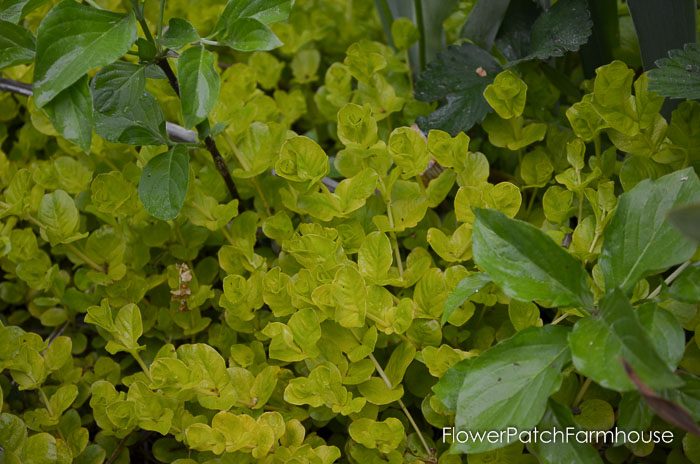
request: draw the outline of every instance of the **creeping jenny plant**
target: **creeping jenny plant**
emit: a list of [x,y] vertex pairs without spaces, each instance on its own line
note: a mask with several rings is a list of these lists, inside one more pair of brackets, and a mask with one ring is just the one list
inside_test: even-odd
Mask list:
[[[543,463],[700,462],[700,349],[694,332],[699,322],[700,268],[697,264],[700,142],[700,103],[685,100],[667,121],[660,113],[664,98],[651,91],[649,78],[617,60],[598,68],[593,80],[581,82],[575,55],[552,61],[586,42],[588,29],[560,40],[545,33],[590,17],[582,1],[539,2],[525,47],[497,57],[470,43],[454,44],[415,77],[407,60],[419,31],[406,17],[394,20],[389,47],[372,0],[264,0],[217,2],[87,0],[0,2],[0,90],[0,139],[0,462],[42,464],[156,462],[183,464],[266,463],[460,463],[465,452],[470,463]],[[443,440],[443,430],[496,431],[570,427],[585,430],[670,430],[672,443],[535,443]],[[444,23],[448,38],[466,21],[474,2],[460,2]],[[448,66],[456,56],[484,61],[465,71]],[[524,37],[507,21],[508,41],[511,46]]]

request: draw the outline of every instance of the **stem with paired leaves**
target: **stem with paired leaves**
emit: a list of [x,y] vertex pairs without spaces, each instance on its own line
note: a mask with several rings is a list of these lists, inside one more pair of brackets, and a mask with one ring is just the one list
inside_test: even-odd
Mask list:
[[[216,168],[222,177],[233,199],[238,198],[238,193],[225,161],[218,149],[216,143],[211,135],[207,135],[204,140],[204,145],[211,155]],[[156,63],[166,76],[171,87],[178,97],[181,97],[179,84],[176,76],[168,61],[166,56],[160,56],[156,58]],[[148,41],[152,43],[154,47],[159,48],[158,44],[151,34],[143,16],[143,11],[139,8],[137,0],[132,0],[134,11]],[[159,30],[162,28],[164,6],[164,1],[161,1],[160,23]]]

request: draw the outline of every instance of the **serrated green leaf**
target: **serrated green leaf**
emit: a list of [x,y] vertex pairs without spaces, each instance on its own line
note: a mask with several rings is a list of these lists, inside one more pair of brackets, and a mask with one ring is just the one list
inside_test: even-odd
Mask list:
[[552,306],[574,306],[584,308],[591,308],[593,301],[593,296],[588,286],[586,273],[580,263],[541,231],[528,223],[511,219],[496,210],[477,209],[473,233],[473,251],[475,263],[487,273],[509,296],[525,301],[538,300]]
[[[455,424],[456,430],[480,431],[499,430],[515,427],[519,430],[529,430],[539,423],[545,413],[548,397],[558,389],[562,381],[561,369],[570,360],[570,353],[566,342],[568,331],[565,327],[548,326],[541,328],[529,328],[498,344],[477,357],[464,360],[453,366],[434,388],[439,399],[450,409],[456,411]],[[459,452],[478,453],[496,449],[508,445],[507,441],[491,443],[487,440],[479,441],[452,444],[452,449]]]
[[113,62],[125,54],[137,38],[136,20],[133,14],[122,15],[80,4],[72,0],[64,0],[53,8],[42,21],[37,31],[36,68],[34,74],[34,99],[38,107],[42,107],[93,68],[106,65]]
[[139,185],[139,197],[145,208],[152,216],[162,220],[170,220],[176,218],[182,208],[189,185],[189,156],[187,146],[177,145],[171,149],[152,158],[144,168]]
[[577,51],[580,47],[586,43],[592,31],[593,26],[586,0],[560,0],[538,18],[533,25],[531,32],[529,54],[516,62],[535,59],[543,60],[553,57],[563,56],[567,52]]
[[20,64],[30,63],[34,60],[35,40],[31,33],[22,27],[7,21],[0,20],[0,69],[13,66]]
[[479,122],[490,112],[490,107],[483,96],[484,90],[501,70],[495,59],[488,53],[476,45],[466,43],[458,46],[451,46],[428,65],[425,71],[421,73],[416,83],[415,94],[417,99],[428,102],[437,101],[446,102],[429,116],[418,118],[419,125],[426,131],[430,129],[441,129],[455,136],[461,131],[466,131]]
[[686,238],[666,220],[666,216],[673,208],[700,200],[700,181],[691,167],[665,176],[655,181],[645,180],[636,185],[633,189],[620,196],[616,211],[605,230],[599,264],[605,279],[605,285],[609,290],[619,286],[624,292],[630,292],[641,277],[659,272],[688,259],[694,254],[695,247],[692,241]]
[[602,386],[617,391],[630,391],[636,388],[628,377],[623,366],[623,359],[629,363],[645,384],[654,389],[672,388],[681,385],[682,381],[675,375],[653,348],[654,344],[649,335],[640,322],[637,314],[625,296],[618,288],[607,295],[600,305],[600,312],[593,316],[587,317],[578,321],[568,339],[574,364],[579,372],[595,381]]
[[201,46],[195,46],[182,53],[177,61],[178,77],[180,88],[180,98],[183,117],[185,127],[190,128],[205,120],[214,107],[219,96],[220,84],[220,79],[215,67],[216,63],[216,56]]
[[683,50],[672,50],[668,52],[668,58],[663,58],[655,62],[658,68],[649,71],[649,89],[669,98],[700,99],[700,47],[696,44],[690,43],[685,45]]

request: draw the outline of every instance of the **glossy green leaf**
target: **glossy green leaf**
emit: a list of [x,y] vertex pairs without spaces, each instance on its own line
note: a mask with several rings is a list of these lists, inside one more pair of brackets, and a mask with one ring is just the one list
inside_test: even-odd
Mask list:
[[0,20],[13,23],[17,23],[27,15],[47,2],[49,0],[2,0],[0,3]]
[[220,84],[220,79],[216,69],[216,56],[201,46],[197,46],[188,49],[182,53],[177,61],[178,79],[180,87],[181,105],[185,127],[190,128],[205,120],[214,107],[219,96]]
[[41,23],[37,32],[36,67],[34,74],[34,96],[37,106],[42,107],[93,68],[111,63],[121,57],[137,39],[136,22],[133,14],[122,15],[80,4],[72,0],[64,0],[52,9]]
[[438,101],[446,102],[427,117],[419,117],[418,122],[423,129],[440,129],[455,135],[461,131],[466,131],[479,122],[490,112],[490,107],[483,96],[484,89],[490,84],[501,69],[495,59],[488,53],[476,45],[466,43],[458,46],[452,46],[438,55],[435,61],[431,62],[416,81],[415,94],[417,99],[429,102]]
[[641,324],[638,315],[622,292],[617,289],[607,295],[600,305],[600,311],[596,315],[579,320],[570,335],[569,340],[574,365],[580,373],[592,379],[602,386],[617,391],[629,391],[635,388],[625,372],[622,360],[627,361],[643,381],[653,389],[660,389],[677,387],[682,383],[656,351],[649,334]]
[[62,91],[44,107],[55,128],[66,139],[77,144],[83,151],[89,152],[92,140],[93,114],[92,99],[89,90],[87,77],[84,77]]
[[165,129],[165,120],[159,104],[152,94],[145,90],[146,74],[146,68],[135,64],[119,61],[103,68],[92,80],[91,89],[96,127],[96,132],[109,141],[138,145],[164,145],[168,143],[168,139]]
[[[602,464],[603,460],[594,447],[586,443],[581,443],[575,440],[541,440],[528,444],[528,450],[537,457],[541,464],[558,464],[562,462],[572,462],[583,464]],[[569,408],[554,401],[550,400],[545,414],[538,426],[539,430],[565,430],[569,427],[575,427],[574,418]]]
[[181,145],[177,145],[167,152],[159,154],[150,160],[143,170],[139,186],[139,197],[145,208],[152,216],[162,220],[170,220],[176,218],[182,208],[189,185],[189,156],[187,148]]
[[683,50],[672,50],[668,52],[669,57],[660,59],[656,63],[659,69],[653,69],[649,71],[650,89],[664,96],[672,98],[695,99],[700,98],[700,48],[695,44],[686,44]]
[[[567,342],[568,328],[548,326],[541,328],[529,328],[498,344],[476,357],[463,360],[450,369],[434,388],[437,395],[448,408],[456,411],[455,426],[457,430],[474,431],[504,430],[511,426],[521,430],[529,430],[539,423],[545,413],[548,397],[558,389],[562,381],[561,370],[570,358]],[[453,443],[452,449],[460,452],[477,453],[495,449],[508,445],[507,441],[491,443],[487,440],[469,440],[465,443]]]
[[0,69],[13,66],[20,64],[30,63],[34,60],[35,40],[31,33],[21,26],[0,19]]
[[220,17],[214,31],[222,43],[240,51],[270,50],[278,47],[283,44],[268,26],[272,23],[284,20],[288,17],[294,2],[290,0],[255,0],[250,2],[242,0],[230,0]]
[[527,223],[509,218],[499,212],[493,210],[477,209],[473,233],[473,247],[474,261],[497,284],[510,296],[525,301],[538,300],[552,306],[573,306],[587,308],[592,307],[593,297],[587,282],[587,274],[579,262],[540,230]]
[[44,195],[39,206],[37,218],[42,225],[41,232],[42,236],[53,245],[61,243],[69,243],[85,236],[78,234],[79,222],[79,213],[72,198],[64,190],[57,190]]
[[165,47],[172,49],[178,49],[182,48],[188,44],[198,41],[200,38],[198,32],[191,23],[181,18],[171,18],[168,23],[167,27],[164,31],[162,37],[159,38],[159,42]]
[[592,31],[593,26],[586,0],[560,0],[538,18],[532,26],[530,42],[530,50],[528,55],[521,60],[528,60],[535,59],[544,60],[549,58],[562,56],[567,52],[577,51],[582,45],[586,43]]
[[690,303],[696,303],[700,302],[700,267],[696,266],[692,266],[683,271],[675,280],[668,290],[669,295],[678,300]]
[[620,197],[616,211],[605,230],[599,263],[608,289],[619,287],[626,292],[631,291],[639,279],[647,275],[657,273],[688,259],[694,254],[694,244],[669,223],[666,216],[673,208],[700,200],[700,182],[692,167],[663,177],[655,181],[647,180],[641,182]]
[[222,43],[236,50],[246,52],[271,50],[283,45],[279,39],[268,26],[257,20],[252,18],[242,18],[235,21],[228,30],[221,35],[220,40]]

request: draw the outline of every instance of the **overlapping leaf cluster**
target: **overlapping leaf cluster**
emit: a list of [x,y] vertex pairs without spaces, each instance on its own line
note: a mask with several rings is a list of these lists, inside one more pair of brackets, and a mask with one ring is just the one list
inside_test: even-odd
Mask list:
[[[0,31],[15,31],[26,54],[0,55],[4,77],[35,83],[32,99],[0,93],[0,452],[5,462],[70,463],[136,462],[201,463],[462,462],[457,452],[469,452],[469,462],[621,462],[644,456],[697,460],[698,441],[675,416],[700,421],[698,324],[697,205],[700,200],[700,104],[685,101],[667,122],[659,113],[664,99],[649,91],[647,74],[638,77],[620,61],[600,68],[580,100],[561,95],[539,67],[523,61],[504,71],[494,65],[479,95],[489,113],[479,130],[467,134],[450,125],[424,132],[411,123],[434,108],[414,99],[406,50],[417,36],[406,20],[394,22],[393,48],[384,44],[372,1],[275,1],[204,3],[194,12],[189,1],[171,0],[153,48],[142,25],[159,25],[158,9],[125,10],[120,2],[97,2],[114,13],[68,1],[0,3]],[[672,429],[677,439],[668,447],[629,443],[603,449],[575,444],[444,443],[443,426],[475,431],[571,425],[584,429]],[[40,40],[52,23],[90,14],[122,44],[87,67],[80,58],[69,77],[56,78],[33,57],[35,31],[37,56],[60,42]],[[210,143],[217,145],[236,186],[235,198],[209,156]],[[171,139],[165,120],[193,129],[191,142]],[[572,47],[552,51],[533,34],[531,55],[554,56]],[[179,96],[167,78],[162,58],[173,64]],[[94,119],[69,125],[71,115]]]

